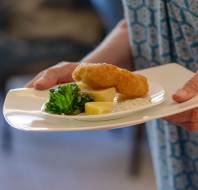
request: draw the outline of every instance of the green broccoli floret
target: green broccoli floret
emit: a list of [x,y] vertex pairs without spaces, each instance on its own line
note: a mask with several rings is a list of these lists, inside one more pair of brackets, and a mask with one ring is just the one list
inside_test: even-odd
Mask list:
[[85,107],[85,103],[93,101],[93,99],[87,94],[80,91],[80,89],[77,84],[73,83],[71,84],[67,84],[63,86],[59,86],[59,87],[55,89],[51,89],[49,92],[49,100],[45,105],[45,111],[49,113],[57,114],[74,115],[84,112]]

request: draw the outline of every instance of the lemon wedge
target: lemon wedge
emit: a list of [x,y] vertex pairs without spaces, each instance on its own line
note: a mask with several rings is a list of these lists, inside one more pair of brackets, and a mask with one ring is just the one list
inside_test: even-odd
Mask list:
[[89,102],[85,104],[85,113],[88,115],[96,115],[100,114],[109,113],[113,110],[114,104],[113,102]]
[[100,90],[91,90],[87,91],[87,94],[94,99],[95,102],[113,102],[116,95],[116,89],[112,87],[113,88],[109,88]]

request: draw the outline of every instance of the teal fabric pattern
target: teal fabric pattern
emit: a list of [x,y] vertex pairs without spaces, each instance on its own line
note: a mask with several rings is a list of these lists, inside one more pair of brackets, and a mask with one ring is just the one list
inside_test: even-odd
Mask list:
[[[174,62],[178,63],[195,72],[198,70],[198,0],[123,0],[125,11],[125,15],[127,19],[129,27],[130,40],[136,69],[148,68],[149,67]],[[175,126],[165,121],[159,120],[147,123],[147,130],[150,143],[154,166],[156,175],[158,190],[198,190],[198,133],[190,133],[183,129]]]

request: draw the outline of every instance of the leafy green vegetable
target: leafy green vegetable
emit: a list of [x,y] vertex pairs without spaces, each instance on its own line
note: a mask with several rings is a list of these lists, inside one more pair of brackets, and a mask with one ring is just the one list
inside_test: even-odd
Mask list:
[[77,84],[75,84],[71,83],[73,84],[68,84],[63,86],[59,86],[59,87],[55,89],[51,89],[49,92],[49,100],[45,105],[45,111],[49,113],[57,114],[74,115],[84,112],[85,107],[85,103],[93,101],[93,99],[87,94],[80,91],[80,89]]

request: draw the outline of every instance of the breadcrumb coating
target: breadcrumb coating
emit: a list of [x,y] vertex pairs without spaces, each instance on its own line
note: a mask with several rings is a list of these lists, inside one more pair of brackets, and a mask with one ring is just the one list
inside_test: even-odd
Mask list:
[[106,88],[115,87],[117,91],[118,92],[124,95],[129,98],[134,98],[143,97],[147,95],[149,89],[148,84],[146,77],[145,77],[141,75],[135,74],[125,69],[122,69],[118,67],[111,64],[101,63],[83,63],[76,67],[76,68],[72,74],[73,79],[76,81],[81,81],[89,86],[94,89],[102,89]]

